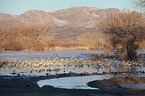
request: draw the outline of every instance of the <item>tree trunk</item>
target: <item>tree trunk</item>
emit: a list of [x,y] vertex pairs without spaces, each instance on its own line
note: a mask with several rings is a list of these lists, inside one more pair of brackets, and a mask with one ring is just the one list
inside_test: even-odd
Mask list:
[[136,50],[137,50],[135,45],[133,44],[129,44],[131,45],[126,46],[127,53],[125,54],[127,55],[125,60],[128,61],[128,60],[131,61],[137,61],[137,55]]

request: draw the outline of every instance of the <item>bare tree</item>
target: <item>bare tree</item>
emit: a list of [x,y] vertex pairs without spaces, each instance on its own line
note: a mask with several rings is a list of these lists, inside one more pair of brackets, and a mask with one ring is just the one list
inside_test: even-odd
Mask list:
[[145,0],[139,0],[135,3],[137,3],[137,7],[138,7],[142,8],[145,12]]
[[127,12],[125,11],[117,13],[109,13],[106,15],[106,19],[103,20],[99,22],[98,26],[100,31],[101,31],[108,35],[110,39],[111,43],[115,49],[118,49],[117,53],[121,58],[126,60],[126,61],[130,60],[131,61],[136,61],[137,59],[137,55],[136,51],[139,47],[139,43],[142,42],[143,39],[145,39],[145,21],[144,23],[142,13],[136,12],[135,11],[131,12],[128,10]]

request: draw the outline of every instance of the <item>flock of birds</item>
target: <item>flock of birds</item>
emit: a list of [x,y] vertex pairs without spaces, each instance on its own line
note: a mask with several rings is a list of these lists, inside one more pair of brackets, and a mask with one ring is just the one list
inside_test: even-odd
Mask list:
[[[41,73],[39,72],[44,71],[60,71],[60,69],[64,69],[71,68],[73,66],[75,66],[74,70],[78,67],[82,67],[86,66],[87,67],[91,67],[96,68],[97,71],[99,71],[99,69],[104,67],[107,68],[111,68],[111,66],[128,66],[126,67],[133,66],[145,66],[145,63],[141,62],[128,62],[116,60],[110,60],[109,62],[109,59],[104,59],[101,57],[97,60],[95,60],[91,59],[91,56],[83,57],[84,56],[80,57],[77,57],[77,58],[73,56],[72,58],[65,58],[67,59],[62,58],[58,58],[58,56],[57,56],[53,58],[51,58],[49,57],[45,59],[43,58],[31,60],[24,61],[20,60],[16,60],[7,62],[4,62],[0,64],[0,69],[13,69],[15,68],[20,69],[29,69],[31,74],[34,71]],[[16,73],[16,71],[14,69],[13,71],[12,73]],[[111,70],[112,69],[108,70],[111,71]]]

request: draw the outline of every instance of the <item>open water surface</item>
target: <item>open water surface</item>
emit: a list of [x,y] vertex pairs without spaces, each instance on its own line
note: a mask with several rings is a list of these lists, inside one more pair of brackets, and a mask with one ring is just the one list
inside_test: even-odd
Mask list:
[[[65,59],[69,59],[74,56],[74,58],[78,59],[78,60],[82,58],[84,60],[88,59],[88,56],[95,55],[99,55],[104,54],[104,51],[100,50],[97,51],[95,50],[57,50],[53,50],[49,51],[8,51],[0,52],[0,61],[9,61],[7,62],[14,60],[25,60],[23,61],[39,59],[43,58],[45,59],[49,57],[52,59],[56,57],[59,59],[62,58],[65,60]],[[51,71],[49,72],[45,70],[41,72],[36,71],[32,72],[31,73],[29,68],[18,68],[14,67],[10,69],[6,67],[5,68],[1,67],[0,70],[0,75],[10,75],[14,76],[18,74],[10,74],[15,71],[16,72],[20,75],[27,75],[31,76],[35,75],[39,76],[42,75],[46,75],[47,72],[49,75],[53,75],[67,73],[73,72],[76,73],[95,73],[95,72],[99,73],[112,71],[110,72],[133,72],[131,71],[137,72],[141,71],[141,72],[145,71],[145,67],[144,65],[140,66],[114,66],[104,67],[98,68],[92,65],[88,67],[89,66],[84,66],[82,67],[73,65],[64,68],[62,65],[59,71]],[[73,77],[57,78],[45,80],[41,80],[36,83],[41,87],[46,85],[50,85],[58,88],[77,89],[94,89],[98,90],[98,88],[89,88],[91,87],[87,86],[87,82],[94,81],[92,80],[97,80],[108,79],[114,77],[113,75],[96,75],[92,76],[87,76]],[[145,56],[145,50],[138,50],[138,55],[141,54],[143,59]],[[141,77],[145,77],[145,75],[140,73],[135,76]],[[121,85],[124,86],[128,86],[126,87],[134,86],[136,85]],[[139,84],[135,86],[140,86],[140,84]],[[111,59],[108,59],[111,61],[112,57]],[[117,76],[119,76],[118,74]],[[143,62],[144,64],[144,61]],[[122,78],[122,75],[121,76]],[[143,84],[142,85],[143,87]]]

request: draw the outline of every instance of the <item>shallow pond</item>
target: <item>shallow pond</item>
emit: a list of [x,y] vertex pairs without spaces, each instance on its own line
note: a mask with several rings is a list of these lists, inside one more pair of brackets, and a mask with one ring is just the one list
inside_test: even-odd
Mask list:
[[[98,51],[92,50],[53,50],[51,51],[10,51],[0,52],[0,61],[8,61],[9,63],[5,65],[7,66],[2,66],[0,69],[0,75],[13,75],[11,76],[20,75],[38,76],[43,75],[43,76],[50,75],[54,75],[66,73],[84,73],[82,74],[91,73],[99,73],[108,72],[106,73],[113,72],[138,72],[136,76],[141,77],[145,77],[144,73],[145,69],[144,59],[145,55],[145,50],[138,50],[138,55],[142,54],[143,61],[139,65],[131,66],[127,64],[127,65],[120,65],[121,62],[118,60],[113,59],[115,58],[109,58],[107,59],[109,60],[104,62],[99,60],[97,61],[86,61],[90,58],[88,56],[96,55],[101,56],[102,53],[103,55],[105,51],[99,50]],[[109,79],[115,76],[110,74],[111,75],[98,75],[90,76],[72,77],[58,78],[46,80],[41,80],[37,82],[40,87],[44,86],[45,85],[50,85],[58,88],[79,89],[97,89],[95,88],[91,88],[87,86],[87,82],[95,80]],[[116,77],[119,76],[123,77],[131,75],[129,74],[124,74],[126,75],[119,74],[121,75],[116,75]]]
[[[145,71],[145,65],[143,64],[142,64],[139,66],[125,66],[117,65],[116,67],[115,63],[117,64],[120,62],[110,62],[113,61],[112,58],[108,59],[108,62],[96,61],[91,62],[89,65],[84,62],[85,61],[89,58],[88,56],[96,55],[100,55],[104,53],[106,51],[98,50],[99,51],[91,50],[52,50],[50,51],[10,51],[0,52],[0,61],[9,61],[16,60],[16,61],[12,62],[13,67],[9,66],[10,67],[5,66],[0,68],[0,75],[16,75],[18,74],[23,75],[51,75],[67,73],[73,72],[76,73],[99,73],[108,72],[106,73],[113,72],[132,72]],[[144,52],[144,50],[138,50],[138,54],[143,54]],[[26,65],[26,67],[25,67],[20,65]],[[18,73],[16,74],[11,74],[12,73]],[[62,64],[63,63],[65,63],[64,62],[68,64]],[[31,66],[35,64],[36,66]],[[62,63],[59,65],[57,64],[60,63]],[[49,60],[47,59],[49,56]],[[73,59],[69,59],[72,58],[73,56]],[[60,59],[63,58],[63,60]],[[18,59],[20,61],[17,61]],[[49,64],[50,62],[51,64],[51,65]],[[14,64],[15,62],[15,66]],[[56,58],[58,59],[55,59]],[[53,60],[54,59],[56,60]],[[72,64],[69,64],[70,63]],[[17,66],[18,65],[20,66]],[[57,70],[58,69],[60,70]],[[52,71],[53,70],[55,71]]]
[[5,61],[18,60],[31,60],[37,58],[37,59],[41,58],[45,58],[49,57],[53,58],[55,57],[62,58],[66,59],[64,58],[70,58],[74,56],[76,57],[81,56],[87,56],[93,54],[102,54],[105,52],[101,50],[96,51],[94,50],[90,51],[92,50],[50,50],[48,51],[0,51],[0,61],[4,61],[5,59]]
[[[60,88],[71,89],[92,89],[99,90],[99,88],[92,88],[88,86],[87,85],[88,82],[96,80],[110,79],[111,78],[115,76],[111,75],[94,75],[92,76],[83,76],[71,77],[67,77],[59,78],[49,79],[41,80],[37,82],[38,86],[41,87],[48,85],[52,86],[56,88]],[[145,83],[141,83],[143,84],[131,84],[133,85],[122,84],[122,87],[131,87],[136,88],[145,89]],[[118,75],[115,77],[119,78],[117,77],[122,77],[122,75]],[[134,77],[138,77],[138,75],[134,75]],[[145,77],[143,74],[142,77]]]
[[110,78],[114,76],[110,75],[95,75],[93,76],[85,76],[73,77],[69,77],[57,78],[51,79],[41,80],[37,82],[37,83],[39,87],[42,87],[46,85],[50,85],[56,87],[54,88],[59,88],[74,89],[95,89],[99,90],[99,88],[92,88],[88,86],[87,85],[88,82],[95,80],[109,79]]
[[[57,56],[59,58],[70,58],[74,56],[77,57],[77,58],[82,56],[87,57],[89,55],[100,55],[105,53],[105,51],[101,50],[50,50],[48,51],[0,51],[0,61],[5,61],[20,60],[32,60],[36,58],[38,59],[40,58],[44,58],[44,59],[48,57],[49,57],[53,58]],[[143,50],[139,50],[137,51],[138,55],[140,54],[144,54],[143,56],[145,57],[145,49],[141,49]],[[110,53],[112,53],[111,51]]]

